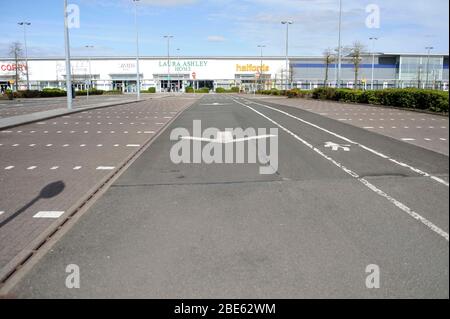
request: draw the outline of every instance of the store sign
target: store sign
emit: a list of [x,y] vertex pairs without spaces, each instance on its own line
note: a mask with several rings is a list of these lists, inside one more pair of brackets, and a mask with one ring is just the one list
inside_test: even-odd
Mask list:
[[261,66],[262,65],[258,65],[260,66],[251,64],[243,65],[237,64],[236,67],[236,72],[268,72],[270,71],[270,67],[264,64]]
[[0,65],[0,70],[5,72],[10,71],[8,72],[16,71],[16,69],[20,71],[26,71],[26,69],[27,69],[25,64],[2,64],[4,65]]
[[[170,63],[170,67],[175,69],[174,70],[177,72],[189,72],[193,70],[195,67],[195,69],[200,68],[206,68],[208,65],[208,61],[202,60],[181,61],[175,60],[171,60]],[[159,67],[162,68],[167,68],[169,64],[168,65],[168,61],[159,61]]]
[[136,69],[136,64],[134,63],[120,63],[119,65],[119,69],[124,72],[131,71]]

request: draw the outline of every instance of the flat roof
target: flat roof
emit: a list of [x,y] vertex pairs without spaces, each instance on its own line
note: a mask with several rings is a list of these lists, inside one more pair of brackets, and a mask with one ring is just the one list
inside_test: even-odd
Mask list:
[[[245,60],[260,60],[262,56],[178,56],[174,55],[170,57],[172,60],[181,59],[186,59],[223,60],[236,60],[240,59]],[[72,56],[70,60],[85,60],[89,59],[96,60],[135,60],[137,56]],[[377,52],[376,55],[393,56],[427,56],[427,53],[387,53]],[[28,57],[28,60],[43,61],[65,60],[64,55],[59,57]],[[168,56],[140,56],[140,60],[166,60]],[[324,57],[321,54],[316,56],[289,56],[289,59],[319,59]],[[285,60],[286,56],[263,56],[263,60]],[[431,53],[430,56],[441,57],[448,57],[450,54],[443,54]],[[0,57],[0,60],[13,61],[15,58],[7,57]],[[364,53],[363,56],[371,56],[373,53]]]

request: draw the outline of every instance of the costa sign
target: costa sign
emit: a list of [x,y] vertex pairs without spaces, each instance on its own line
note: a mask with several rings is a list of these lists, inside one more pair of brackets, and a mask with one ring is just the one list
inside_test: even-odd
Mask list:
[[20,71],[25,71],[26,69],[26,65],[24,64],[4,64],[0,65],[0,70],[5,72],[8,71],[16,71],[16,69]]

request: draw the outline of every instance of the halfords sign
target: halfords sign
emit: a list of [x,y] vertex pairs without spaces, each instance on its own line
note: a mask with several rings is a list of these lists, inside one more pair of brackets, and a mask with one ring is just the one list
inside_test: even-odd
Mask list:
[[16,68],[19,71],[26,71],[26,65],[22,64],[2,64],[4,65],[0,65],[0,70],[5,72],[8,71],[16,71]]
[[264,64],[261,66],[262,65],[258,65],[260,66],[251,64],[243,65],[237,64],[236,67],[236,72],[269,72],[270,68],[270,67]]
[[[170,67],[175,69],[175,71],[180,72],[184,71],[189,72],[195,69],[200,68],[206,68],[208,65],[208,61],[202,60],[183,61],[171,60],[170,63]],[[159,67],[162,68],[167,68],[168,66],[168,61],[159,61]]]

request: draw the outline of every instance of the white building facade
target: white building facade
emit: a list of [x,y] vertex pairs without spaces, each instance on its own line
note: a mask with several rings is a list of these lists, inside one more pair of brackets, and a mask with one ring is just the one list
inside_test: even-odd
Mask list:
[[[141,89],[145,90],[154,87],[157,92],[172,91],[183,91],[190,86],[198,89],[205,87],[213,90],[220,87],[227,89],[235,87],[250,91],[256,87],[261,88],[270,88],[282,83],[285,72],[285,60],[280,58],[264,58],[263,60],[255,58],[172,58],[162,57],[150,58],[142,57],[139,64],[141,83]],[[90,81],[93,87],[103,90],[120,90],[126,93],[132,93],[136,91],[136,58],[103,58],[99,57],[87,58],[73,58],[71,65],[73,82],[77,89],[85,89]],[[28,69],[31,89],[40,90],[44,88],[64,88],[66,75],[65,61],[61,59],[42,58],[42,59],[28,59]],[[0,85],[15,87],[16,73],[16,64],[14,60],[6,59],[0,59]],[[17,63],[19,89],[26,89],[26,62],[22,60]]]

